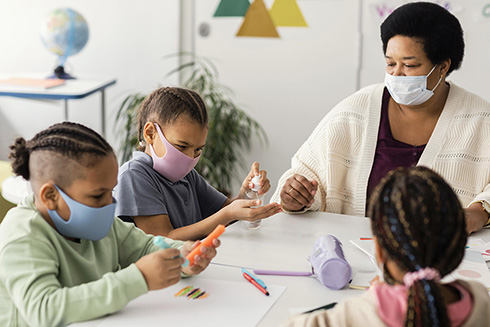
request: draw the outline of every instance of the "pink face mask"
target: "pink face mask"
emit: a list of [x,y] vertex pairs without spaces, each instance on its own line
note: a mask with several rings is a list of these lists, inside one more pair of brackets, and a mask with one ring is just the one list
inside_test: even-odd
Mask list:
[[200,155],[196,158],[192,159],[177,149],[167,141],[160,128],[157,124],[154,124],[156,128],[160,138],[164,144],[166,149],[166,154],[162,157],[157,156],[152,145],[150,145],[150,149],[153,162],[153,169],[155,170],[172,182],[177,182],[187,175],[196,165],[199,161]]

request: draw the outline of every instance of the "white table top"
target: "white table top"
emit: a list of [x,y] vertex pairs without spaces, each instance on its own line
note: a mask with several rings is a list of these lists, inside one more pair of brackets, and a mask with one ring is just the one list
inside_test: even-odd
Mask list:
[[[87,76],[76,76],[78,79],[66,80],[64,85],[62,85],[46,89],[42,88],[19,86],[4,84],[0,84],[0,95],[4,95],[28,98],[64,99],[73,99],[82,98],[116,83],[116,78],[106,78]],[[34,78],[47,78],[47,74],[34,74],[0,75],[0,80],[4,80],[11,77]]]
[[[311,271],[311,267],[307,259],[313,251],[314,242],[322,235],[331,234],[337,237],[343,244],[344,253],[353,270],[353,275],[359,270],[374,270],[367,256],[351,244],[348,240],[371,236],[370,221],[366,218],[315,212],[310,212],[302,215],[291,215],[283,213],[274,216],[263,221],[260,229],[255,231],[244,230],[239,223],[229,227],[221,237],[222,245],[218,250],[218,255],[212,262],[242,266],[257,269],[305,271]],[[278,326],[289,316],[291,308],[315,308],[333,302],[337,302],[346,297],[360,294],[361,291],[346,288],[342,290],[330,290],[313,277],[269,276],[260,276],[267,284],[286,285],[287,289],[258,326]],[[243,279],[239,273],[228,267],[226,274],[216,272],[217,277],[238,280]]]
[[[369,219],[360,217],[313,212],[300,215],[289,215],[284,213],[278,214],[263,221],[260,229],[253,231],[245,230],[239,222],[228,227],[226,231],[220,238],[222,244],[213,263],[201,275],[190,277],[196,279],[203,278],[242,282],[241,268],[304,271],[311,271],[311,267],[307,259],[313,249],[314,242],[321,236],[325,234],[335,235],[343,244],[346,258],[351,265],[354,274],[359,270],[375,270],[366,255],[352,245],[349,240],[355,238],[371,236]],[[290,309],[297,308],[314,308],[333,302],[337,302],[346,297],[360,294],[360,291],[347,288],[335,291],[327,288],[313,277],[269,276],[259,276],[266,284],[287,286],[287,289],[261,321],[259,326],[279,326],[290,314]],[[72,325],[79,327],[98,326],[103,320],[100,319]],[[163,311],[155,313],[155,327],[165,321],[165,315]],[[235,265],[239,267],[222,266],[218,264]],[[131,314],[131,310],[127,310],[122,314]],[[102,319],[111,319],[110,315]],[[126,307],[131,308],[131,301]]]

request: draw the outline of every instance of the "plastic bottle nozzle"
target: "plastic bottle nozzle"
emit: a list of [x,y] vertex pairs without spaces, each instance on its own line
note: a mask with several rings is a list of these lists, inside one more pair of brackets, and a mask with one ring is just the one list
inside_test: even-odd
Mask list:
[[262,175],[258,175],[258,176],[253,177],[251,181],[253,184],[254,185],[252,189],[251,190],[255,192],[258,192],[260,190],[261,186],[259,184],[261,176]]

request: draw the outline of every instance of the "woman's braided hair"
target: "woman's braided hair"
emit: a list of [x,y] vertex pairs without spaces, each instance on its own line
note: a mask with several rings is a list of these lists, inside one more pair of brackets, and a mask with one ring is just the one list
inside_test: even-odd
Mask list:
[[140,143],[139,150],[144,150],[144,146],[140,145],[144,140],[143,134],[145,125],[148,121],[157,123],[161,126],[169,123],[173,123],[177,118],[184,114],[194,122],[198,123],[200,126],[207,127],[208,121],[208,116],[205,104],[199,94],[191,90],[175,87],[161,87],[150,94],[141,104],[139,108],[137,117],[138,123],[138,140]]
[[[426,167],[413,167],[408,169],[402,168],[391,171],[380,183],[376,188],[370,200],[367,216],[371,218],[373,233],[376,237],[380,247],[386,252],[387,256],[397,264],[402,271],[413,272],[429,267],[438,271],[442,277],[448,274],[458,266],[463,259],[467,238],[464,212],[457,197],[449,185],[436,173]],[[407,314],[405,326],[450,326],[445,303],[440,291],[438,283],[433,280],[421,279],[414,282],[409,289]],[[396,283],[384,267],[385,280],[389,283]]]
[[[112,147],[97,133],[91,129],[80,124],[69,122],[63,122],[51,126],[35,135],[31,140],[27,141],[21,137],[16,139],[14,144],[9,147],[11,151],[9,157],[12,161],[12,167],[15,174],[21,176],[26,180],[30,180],[29,162],[30,156],[33,152],[40,151],[50,151],[67,158],[76,160],[80,162],[86,159],[87,153],[92,158],[102,157],[113,153]],[[85,163],[85,166],[89,166],[95,161],[91,160]]]

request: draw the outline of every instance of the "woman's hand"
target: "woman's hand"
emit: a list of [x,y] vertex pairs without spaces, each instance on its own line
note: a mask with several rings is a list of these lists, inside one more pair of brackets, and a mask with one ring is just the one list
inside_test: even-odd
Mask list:
[[[220,239],[214,239],[211,247],[201,247],[201,254],[195,256],[193,264],[182,269],[183,272],[189,275],[195,275],[200,273],[205,270],[211,261],[217,254],[216,248],[220,246]],[[192,250],[200,244],[200,241],[196,241],[194,242],[185,242],[182,250],[182,254],[185,258]]]
[[481,203],[474,203],[465,209],[466,230],[468,234],[481,230],[488,220],[489,216],[487,212],[482,207]]
[[314,201],[314,197],[317,191],[318,186],[318,182],[314,180],[310,181],[302,175],[296,174],[287,179],[282,189],[280,194],[281,202],[285,210],[292,211],[299,211],[303,209],[312,205]]
[[260,179],[258,185],[260,188],[257,194],[262,195],[269,191],[271,187],[270,181],[267,177],[267,172],[264,170],[260,170],[258,162],[254,162],[251,167],[251,170],[243,181],[237,198],[242,199],[246,198],[246,192],[251,190],[254,186],[252,179],[256,176],[260,176]]

